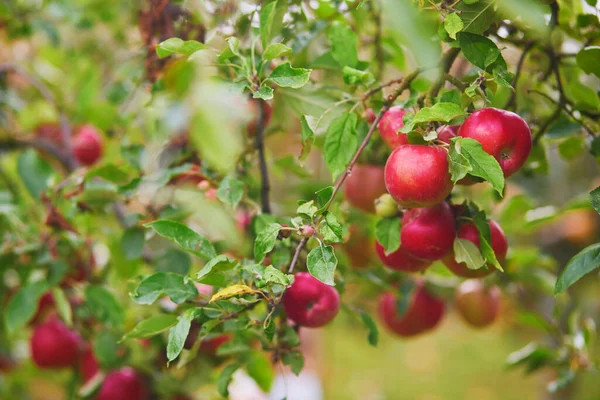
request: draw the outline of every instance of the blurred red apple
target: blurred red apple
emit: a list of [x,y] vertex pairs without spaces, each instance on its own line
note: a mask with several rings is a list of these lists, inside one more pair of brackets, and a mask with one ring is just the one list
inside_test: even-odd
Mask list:
[[146,386],[140,374],[130,367],[124,367],[107,375],[103,383],[97,396],[92,399],[97,400],[143,400],[148,399],[148,392],[145,386]]
[[80,127],[77,131],[72,141],[73,153],[79,163],[88,166],[97,162],[101,156],[103,151],[102,136],[99,130],[94,126],[90,124],[87,124]]
[[358,164],[353,167],[352,172],[346,179],[344,185],[344,191],[346,198],[351,205],[366,212],[375,213],[375,200],[386,193],[386,189],[384,177],[384,167],[373,165]]
[[73,366],[76,364],[79,358],[81,347],[81,339],[78,333],[70,329],[58,318],[55,317],[35,327],[30,342],[31,355],[34,362],[38,367],[52,369]]
[[377,254],[384,265],[394,270],[405,272],[419,272],[424,270],[431,265],[431,261],[423,260],[416,258],[407,251],[401,245],[399,249],[387,255],[386,256],[384,248],[380,243],[376,242],[375,246]]
[[283,298],[283,303],[286,314],[289,318],[298,324],[305,327],[320,327],[325,325],[335,318],[339,310],[340,303],[338,292],[331,286],[327,285],[315,278],[307,272],[301,272],[295,275],[295,279],[293,283],[286,291]]
[[442,258],[452,250],[454,240],[456,235],[454,217],[452,210],[448,203],[444,202],[427,208],[420,208],[408,210],[404,215],[402,221],[401,239],[402,247],[405,251],[418,258],[428,260],[436,260]]
[[392,150],[402,145],[408,144],[408,139],[406,134],[400,133],[397,132],[404,126],[403,119],[405,112],[400,106],[394,106],[385,112],[378,124],[379,131],[382,138]]
[[465,280],[458,288],[456,293],[455,302],[457,310],[466,322],[475,327],[480,328],[490,325],[497,317],[500,305],[501,292],[497,286],[486,288],[481,280]]

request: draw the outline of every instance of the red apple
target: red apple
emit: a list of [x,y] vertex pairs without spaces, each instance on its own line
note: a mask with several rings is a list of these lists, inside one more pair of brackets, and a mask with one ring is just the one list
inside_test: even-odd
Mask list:
[[358,164],[353,167],[352,172],[346,179],[344,185],[344,192],[349,203],[353,206],[361,209],[366,212],[375,213],[375,200],[387,192],[384,179],[384,167],[373,165],[364,165]]
[[[454,252],[449,253],[442,261],[455,275],[468,278],[480,278],[493,273],[496,269],[493,265],[489,264],[485,267],[480,268],[476,270],[469,269],[465,263],[456,263]],[[500,264],[505,260],[508,248],[506,236],[498,224],[490,219],[489,223],[491,238],[491,245]],[[457,234],[458,238],[466,239],[474,243],[479,248],[480,244],[478,228],[472,223],[468,223],[460,227]]]
[[[250,103],[250,107],[252,114],[256,116],[247,124],[247,129],[249,136],[253,137],[256,135],[256,131],[258,120],[259,107],[258,106],[258,101],[263,101],[261,100],[251,99],[249,105]],[[266,102],[262,102],[264,103],[264,112],[265,114],[263,123],[263,127],[266,127],[269,123],[272,117],[272,108],[270,104]]]
[[363,231],[356,225],[351,225],[349,229],[349,238],[342,246],[349,259],[350,267],[359,269],[366,267],[372,264],[372,262],[375,258],[375,250],[373,244],[373,239],[369,237],[367,233]]
[[77,131],[72,141],[73,153],[79,163],[88,166],[96,163],[101,156],[103,151],[102,136],[99,130],[94,126],[90,124],[87,124],[80,127]]
[[395,149],[388,159],[385,168],[385,181],[388,192],[401,206],[408,208],[427,207],[441,202],[451,191],[453,186],[450,177],[447,151],[439,147],[419,145],[404,145]]
[[457,136],[460,126],[461,125],[444,125],[438,132],[438,139],[444,142],[449,144],[450,143],[450,139]]
[[41,296],[38,302],[38,306],[36,312],[34,316],[30,322],[31,325],[36,325],[44,321],[54,308],[54,300],[53,296],[51,292],[48,292]]
[[406,134],[398,134],[397,132],[404,126],[403,119],[405,112],[400,106],[394,106],[385,112],[378,124],[379,131],[382,138],[392,150],[402,145],[408,144],[408,139]]
[[87,382],[99,372],[99,366],[96,358],[92,348],[90,345],[87,345],[81,356],[79,367],[79,372],[81,376],[84,383]]
[[71,330],[61,321],[55,317],[42,324],[38,325],[34,330],[30,343],[31,354],[34,362],[39,368],[60,368],[72,366],[76,364],[80,355],[81,343],[81,339],[77,332]]
[[125,367],[108,374],[105,379],[97,396],[92,399],[97,400],[143,400],[148,398],[147,391],[145,387],[145,384],[140,374],[130,367]]
[[376,119],[377,116],[376,115],[372,108],[368,108],[363,114],[363,116],[365,119],[369,124],[373,123]]
[[484,151],[496,158],[504,173],[505,177],[509,177],[520,169],[526,161],[530,153],[532,145],[532,139],[530,130],[526,122],[518,115],[512,112],[493,108],[486,108],[476,111],[467,118],[460,129],[458,135],[467,138],[472,138],[480,142]]
[[452,250],[454,240],[456,235],[454,217],[452,210],[448,203],[444,202],[427,208],[420,208],[408,210],[404,215],[402,221],[401,241],[403,249],[412,255],[418,258],[432,261],[442,258]]
[[500,289],[496,286],[486,288],[481,280],[466,280],[457,289],[455,300],[455,304],[458,311],[465,321],[471,325],[480,328],[489,325],[494,321],[498,314],[501,294]]
[[400,336],[409,337],[431,330],[440,322],[444,314],[445,309],[445,305],[443,301],[435,297],[426,290],[423,283],[419,282],[411,294],[412,297],[406,311],[403,315],[399,315],[398,308],[398,299],[394,293],[386,293],[382,294],[379,300],[379,313],[385,324],[391,331]]
[[325,325],[335,318],[339,310],[340,305],[339,294],[333,287],[325,284],[312,276],[307,272],[301,272],[295,275],[295,279],[293,283],[286,291],[283,298],[283,303],[285,311],[288,317],[299,325],[306,327],[320,327]]
[[209,338],[203,339],[200,345],[199,351],[206,354],[212,355],[216,355],[218,348],[225,343],[231,341],[231,336],[227,334],[223,334],[215,336]]
[[402,246],[397,250],[388,255],[385,254],[384,248],[380,243],[376,242],[376,251],[380,259],[384,265],[394,270],[405,272],[419,272],[424,270],[431,265],[431,261],[418,259],[405,250],[403,246]]

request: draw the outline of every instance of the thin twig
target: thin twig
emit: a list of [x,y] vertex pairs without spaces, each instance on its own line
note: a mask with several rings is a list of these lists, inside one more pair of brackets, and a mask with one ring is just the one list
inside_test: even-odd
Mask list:
[[28,147],[43,151],[49,154],[63,165],[63,167],[69,171],[72,171],[71,157],[53,143],[45,139],[37,138],[18,138],[13,137],[9,138],[4,138],[0,140],[0,149],[8,149],[8,150]]
[[574,113],[568,108],[566,104],[562,103],[561,100],[557,101],[553,99],[548,95],[544,93],[537,90],[529,90],[528,93],[534,93],[544,97],[545,98],[555,104],[561,109],[565,111],[569,116],[583,127],[587,131],[589,135],[594,136],[593,129],[587,126],[584,121],[574,115]]
[[266,164],[264,143],[265,113],[265,104],[263,100],[257,99],[259,113],[258,114],[258,119],[256,124],[255,141],[255,146],[258,151],[259,159],[259,164],[261,176],[261,203],[262,213],[271,214],[271,208],[269,196],[270,194],[270,185],[267,164]]
[[447,81],[454,86],[460,90],[463,91],[469,86],[459,79],[447,73],[445,75],[446,82]]
[[561,114],[562,108],[561,106],[558,106],[552,114],[539,129],[535,136],[533,140],[533,145],[536,145],[547,131],[551,125],[555,120],[559,118],[560,114]]
[[508,110],[516,109],[517,84],[527,55],[533,47],[536,42],[532,41],[527,44],[523,50],[519,59],[512,84],[514,89],[511,94],[511,96],[507,102],[504,108]]
[[292,260],[290,266],[288,270],[288,274],[289,274],[293,273],[298,261],[300,253],[308,241],[308,238],[304,237],[305,238],[302,238],[297,246]]

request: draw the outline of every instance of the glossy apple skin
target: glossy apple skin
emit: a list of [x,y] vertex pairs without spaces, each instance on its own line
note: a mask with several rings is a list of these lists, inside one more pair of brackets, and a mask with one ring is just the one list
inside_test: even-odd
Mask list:
[[30,342],[31,355],[34,362],[39,368],[55,369],[67,367],[76,365],[79,358],[82,343],[80,337],[77,332],[71,330],[61,321],[57,318],[52,318],[47,321],[35,327]]
[[412,255],[418,258],[432,261],[440,259],[452,251],[453,243],[456,235],[454,215],[450,206],[447,202],[443,202],[430,207],[413,209],[407,211],[404,215],[402,221],[402,225],[401,238],[402,248]]
[[397,309],[397,297],[392,293],[385,293],[380,296],[379,303],[379,313],[385,324],[393,333],[403,337],[412,337],[431,330],[436,327],[443,317],[445,310],[445,303],[440,299],[435,297],[427,291],[422,283],[418,283],[412,294],[411,302],[407,310],[403,315],[399,316]]
[[382,138],[391,149],[394,149],[402,145],[408,144],[408,139],[406,134],[398,134],[397,132],[404,126],[403,119],[405,112],[400,106],[394,106],[385,112],[378,124],[379,131]]
[[344,191],[346,198],[351,205],[364,211],[370,213],[375,213],[375,200],[379,197],[387,192],[384,177],[384,167],[373,165],[363,165],[359,164],[354,166],[351,173],[346,179],[344,185]]
[[394,252],[386,256],[384,248],[380,243],[376,242],[375,245],[376,251],[380,259],[385,266],[396,271],[407,272],[419,272],[425,270],[431,265],[431,261],[418,259],[405,250],[403,246]]
[[[256,103],[260,100],[252,99],[250,102],[250,107],[252,114],[256,116],[248,123],[247,127],[248,135],[252,137],[256,136],[256,131],[258,120],[258,116],[259,110],[258,103]],[[265,127],[268,125],[272,117],[272,108],[270,104],[264,101],[264,109],[265,115],[263,125]]]
[[450,139],[456,137],[460,128],[460,125],[445,125],[445,126],[441,128],[438,132],[438,139],[446,143],[450,144]]
[[99,372],[99,365],[92,348],[90,345],[87,345],[85,349],[82,353],[81,358],[79,364],[79,372],[82,378],[82,380],[85,384],[87,382]]
[[148,397],[144,382],[140,374],[130,367],[125,367],[109,373],[106,377],[97,396],[92,399],[96,400],[146,400]]
[[501,296],[501,290],[496,286],[486,288],[481,280],[466,280],[457,289],[455,300],[455,305],[458,312],[467,323],[477,328],[482,328],[491,324],[496,318],[499,311]]
[[520,169],[526,161],[530,153],[532,145],[532,139],[530,130],[526,122],[517,114],[507,111],[494,108],[486,108],[476,111],[467,118],[459,130],[458,135],[467,138],[472,138],[480,142],[484,151],[496,158],[504,173],[505,177],[509,177]]
[[301,326],[314,328],[324,326],[333,320],[339,311],[340,303],[339,295],[336,289],[320,281],[313,277],[307,272],[301,272],[295,275],[295,279],[293,283],[286,291],[283,298],[283,303],[286,314],[289,318]]
[[[468,278],[481,278],[493,273],[496,269],[493,265],[489,264],[485,267],[476,270],[472,270],[467,267],[466,263],[456,263],[454,256],[454,252],[450,252],[447,256],[443,258],[443,262],[449,270],[458,276]],[[489,223],[491,238],[491,244],[497,259],[501,263],[505,260],[508,249],[508,243],[505,235],[500,226],[494,221],[490,219]],[[472,222],[461,226],[458,231],[457,235],[459,238],[466,239],[472,242],[479,248],[480,243],[479,238],[478,229]]]
[[102,136],[99,130],[94,126],[90,124],[86,124],[79,128],[72,141],[73,153],[78,162],[83,165],[90,166],[97,162],[103,153]]
[[427,207],[442,202],[451,191],[453,187],[450,177],[447,151],[439,147],[418,145],[404,145],[395,149],[387,160],[385,167],[385,183],[389,193],[399,205],[408,208],[418,208]]

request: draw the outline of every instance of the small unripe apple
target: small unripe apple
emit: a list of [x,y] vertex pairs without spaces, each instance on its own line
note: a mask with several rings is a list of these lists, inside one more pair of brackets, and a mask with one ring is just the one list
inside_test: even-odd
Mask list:
[[103,153],[102,136],[99,130],[94,126],[90,124],[87,124],[80,127],[77,131],[72,141],[73,153],[79,163],[88,166],[97,162]]
[[385,168],[385,184],[390,195],[402,206],[408,208],[426,207],[442,202],[451,191],[453,186],[450,176],[447,151],[439,147],[419,145],[404,145],[395,149],[388,159]]
[[[443,262],[455,275],[468,278],[481,278],[493,273],[496,269],[491,263],[486,266],[475,270],[469,269],[465,263],[457,263],[455,259],[455,254],[452,252],[443,258]],[[489,223],[491,239],[491,245],[498,260],[501,264],[505,260],[508,248],[508,243],[504,233],[498,224],[494,221],[490,219]],[[457,236],[462,239],[466,239],[472,242],[479,248],[480,244],[479,236],[479,232],[476,226],[472,222],[461,226],[458,231]]]
[[314,328],[324,326],[334,319],[339,310],[340,304],[339,295],[335,288],[324,283],[315,278],[307,272],[301,272],[295,275],[294,283],[286,290],[283,299],[283,303],[286,314],[289,318],[301,326]]
[[315,229],[311,226],[309,225],[305,225],[301,227],[299,233],[300,231],[301,236],[308,238],[312,237],[315,233]]
[[374,203],[377,198],[387,192],[384,179],[384,168],[380,166],[358,164],[353,167],[351,174],[346,179],[344,185],[344,193],[349,203],[353,206],[361,209],[366,212],[375,213],[375,207]]
[[52,369],[73,366],[77,363],[80,354],[81,346],[81,339],[77,332],[70,330],[62,321],[55,317],[35,327],[30,343],[31,356],[34,362],[38,367]]
[[455,302],[456,307],[459,313],[467,323],[475,327],[481,328],[489,325],[496,319],[499,310],[501,294],[500,289],[496,286],[486,288],[482,281],[470,279],[463,282],[458,288],[456,293]]
[[429,293],[420,281],[411,293],[410,303],[404,314],[400,315],[398,308],[399,300],[395,294],[387,292],[381,295],[379,301],[379,313],[385,324],[393,333],[403,337],[411,337],[433,329],[441,320],[445,311],[445,305],[443,301]]
[[92,399],[96,400],[144,400],[148,398],[148,396],[145,384],[140,374],[130,367],[125,367],[112,372],[107,375],[103,383],[97,396]]
[[92,378],[99,372],[99,366],[91,345],[87,345],[82,353],[81,358],[79,364],[79,372],[81,376],[84,383],[88,382]]
[[402,221],[401,240],[402,248],[412,255],[418,258],[432,261],[440,259],[452,251],[454,240],[456,235],[454,217],[452,210],[448,203],[444,202],[430,207],[413,209],[407,211],[404,215]]
[[419,272],[425,270],[431,265],[431,261],[419,259],[415,257],[407,251],[401,245],[399,249],[387,255],[385,253],[385,249],[380,243],[376,242],[375,246],[377,254],[382,262],[385,266],[397,271],[408,272]]
[[384,218],[392,217],[397,215],[399,210],[398,209],[398,205],[394,199],[387,192],[375,200],[375,212],[377,216]]
[[468,117],[460,128],[458,135],[467,138],[471,138],[480,142],[484,151],[496,158],[507,178],[519,170],[525,163],[530,153],[532,145],[532,139],[530,130],[526,122],[518,115],[512,112],[493,108],[485,108],[476,111]]
[[[259,110],[258,101],[262,101],[262,100],[252,99],[249,101],[251,112],[255,117],[248,123],[247,128],[248,135],[253,138],[256,134],[256,130],[258,122],[259,114]],[[263,101],[264,107],[264,113],[263,128],[268,125],[272,117],[272,108],[270,104],[264,101]]]
[[372,108],[368,108],[363,114],[363,118],[370,124],[374,122],[375,121],[377,116],[376,115]]
[[406,135],[398,132],[404,125],[403,118],[405,111],[399,106],[394,106],[384,113],[378,124],[379,131],[382,138],[392,150],[402,145],[408,144],[408,139]]
[[449,144],[451,139],[457,136],[460,126],[461,125],[444,125],[438,132],[438,139],[444,142]]

